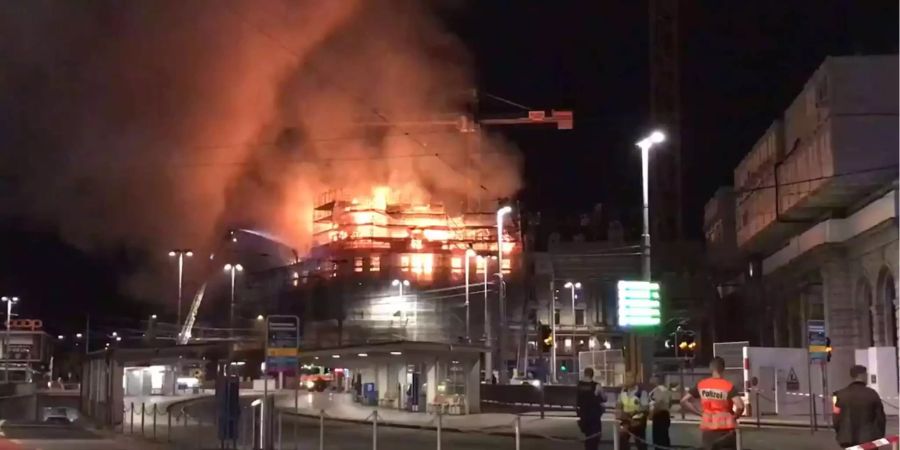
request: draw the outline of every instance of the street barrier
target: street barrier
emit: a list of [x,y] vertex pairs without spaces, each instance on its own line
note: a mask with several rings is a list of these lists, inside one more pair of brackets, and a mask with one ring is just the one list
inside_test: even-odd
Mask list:
[[892,450],[898,450],[898,442],[900,442],[900,437],[896,436],[889,436],[869,442],[849,447],[844,450],[865,450],[878,449],[890,445]]

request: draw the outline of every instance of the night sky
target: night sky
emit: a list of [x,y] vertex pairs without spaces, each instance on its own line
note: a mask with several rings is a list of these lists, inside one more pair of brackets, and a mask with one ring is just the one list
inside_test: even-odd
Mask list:
[[[575,130],[527,129],[503,130],[525,155],[525,188],[520,195],[529,210],[562,215],[588,212],[597,202],[632,228],[639,225],[639,155],[633,143],[653,125],[649,123],[649,79],[647,3],[643,1],[470,1],[442,7],[440,15],[471,51],[479,89],[536,108],[574,109]],[[897,53],[897,1],[778,1],[684,1],[681,13],[681,59],[685,217],[688,236],[701,237],[702,207],[718,186],[731,184],[733,168],[769,124],[785,109],[809,76],[827,55]],[[23,296],[23,316],[40,317],[51,324],[54,332],[72,332],[84,321],[84,313],[91,311],[106,328],[115,328],[120,316],[142,317],[153,308],[134,301],[120,290],[119,279],[140,267],[141,254],[130,249],[95,252],[76,250],[49,230],[36,230],[13,211],[5,211],[0,226],[0,294]],[[508,105],[484,101],[483,111],[510,112]],[[25,148],[4,148],[4,152],[28,152]]]

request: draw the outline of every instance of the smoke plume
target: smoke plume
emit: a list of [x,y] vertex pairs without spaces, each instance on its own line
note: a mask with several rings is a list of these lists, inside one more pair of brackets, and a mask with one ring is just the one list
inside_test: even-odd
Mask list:
[[442,28],[432,9],[421,1],[303,0],[173,0],[134,2],[104,1],[83,2],[34,0],[0,3],[0,147],[0,175],[5,193],[0,203],[5,210],[23,212],[27,219],[58,228],[65,238],[86,249],[127,243],[160,255],[174,246],[209,247],[217,234],[236,223],[283,236],[302,250],[309,242],[311,208],[320,193],[329,189],[369,193],[374,186],[387,185],[407,196],[459,205],[468,193],[493,198],[509,195],[519,187],[519,161],[499,139],[481,139],[415,122],[448,118],[447,113],[463,113],[471,86],[470,62],[462,45]]

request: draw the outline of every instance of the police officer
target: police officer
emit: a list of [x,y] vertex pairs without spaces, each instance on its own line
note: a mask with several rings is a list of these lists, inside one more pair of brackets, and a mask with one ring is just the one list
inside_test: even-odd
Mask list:
[[850,375],[853,380],[848,386],[836,393],[833,408],[833,423],[836,434],[836,438],[841,447],[850,447],[884,437],[886,430],[886,420],[882,402],[877,392],[866,386],[868,377],[866,367],[859,365],[854,365],[850,370]]
[[[702,439],[703,450],[734,449],[736,440],[734,435],[737,425],[737,418],[742,415],[744,408],[743,401],[732,383],[724,378],[725,362],[721,357],[714,357],[710,364],[712,373],[711,377],[703,379],[682,398],[681,403],[682,408],[701,416],[700,426]],[[696,400],[700,401],[700,409],[695,404]]]
[[631,435],[635,436],[635,445],[638,450],[647,450],[646,434],[647,416],[649,406],[646,395],[641,389],[640,385],[633,380],[633,376],[630,376],[619,396],[617,407],[618,419],[621,424],[619,430],[620,441],[623,448],[630,448]]
[[584,369],[582,378],[577,385],[577,399],[576,406],[579,419],[578,423],[580,430],[584,433],[587,438],[585,441],[585,450],[597,450],[599,446],[601,427],[601,419],[604,412],[604,405],[606,398],[600,385],[594,381],[594,370],[589,367]]

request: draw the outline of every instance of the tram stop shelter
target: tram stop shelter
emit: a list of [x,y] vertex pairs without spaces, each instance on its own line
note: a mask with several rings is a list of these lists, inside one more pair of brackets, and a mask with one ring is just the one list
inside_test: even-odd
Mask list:
[[334,375],[334,387],[354,396],[357,401],[366,405],[400,409],[415,412],[429,412],[440,410],[449,414],[468,414],[480,412],[481,357],[490,349],[480,345],[439,343],[415,341],[397,341],[391,342],[309,350],[301,350],[299,360],[302,367],[320,366],[331,369]]

